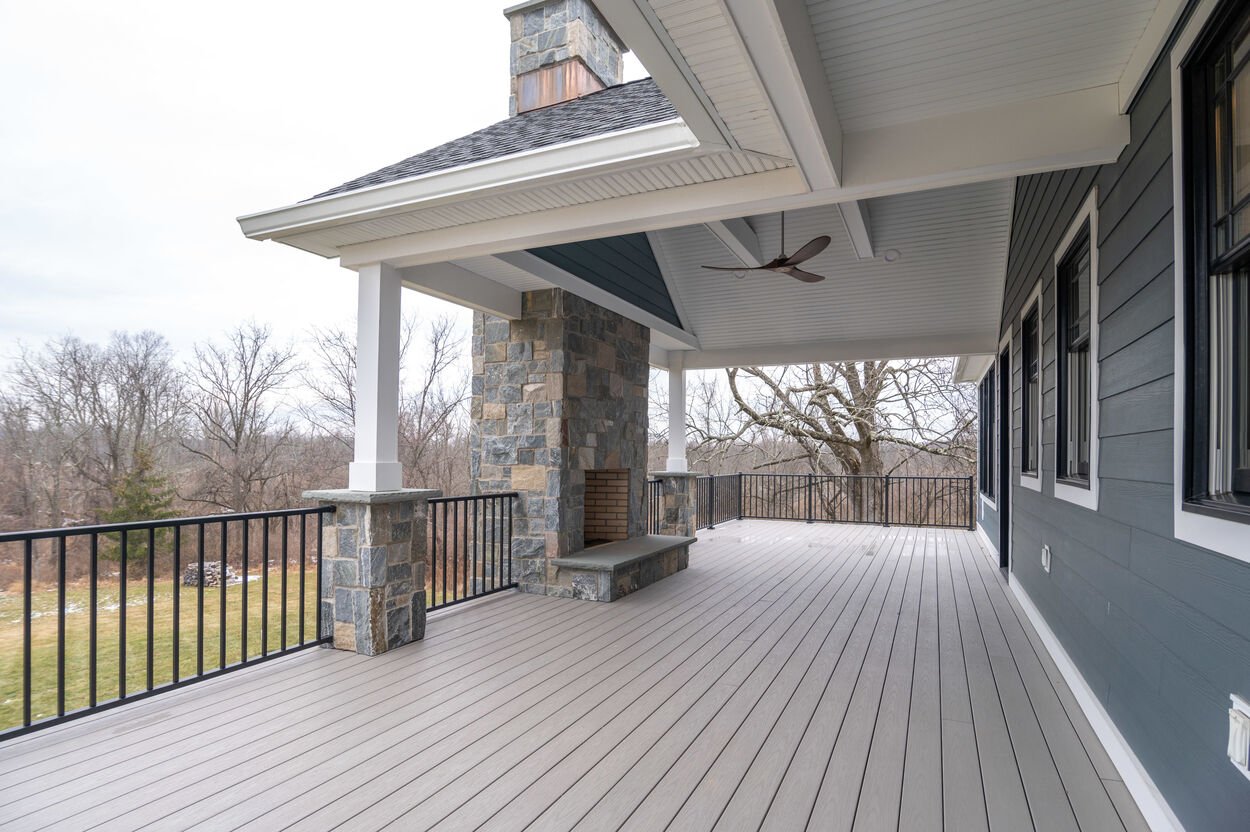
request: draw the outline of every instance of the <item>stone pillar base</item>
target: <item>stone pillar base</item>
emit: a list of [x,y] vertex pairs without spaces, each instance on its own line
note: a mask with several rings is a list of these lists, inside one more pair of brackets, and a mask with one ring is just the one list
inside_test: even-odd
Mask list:
[[651,473],[648,478],[661,481],[661,500],[660,525],[657,534],[683,537],[696,537],[696,492],[695,481],[699,474],[691,472],[666,471]]
[[322,515],[322,570],[320,584],[322,637],[333,637],[333,647],[373,656],[424,637],[426,610],[425,582],[426,578],[428,499],[442,495],[440,491],[422,488],[379,492],[339,490],[304,492],[304,498],[335,506],[335,513]]

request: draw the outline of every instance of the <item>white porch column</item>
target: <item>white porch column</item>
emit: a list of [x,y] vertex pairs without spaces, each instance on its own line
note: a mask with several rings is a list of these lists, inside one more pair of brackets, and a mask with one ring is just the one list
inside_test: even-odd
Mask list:
[[401,278],[396,270],[384,264],[370,264],[359,269],[354,459],[349,468],[349,489],[353,491],[393,491],[402,488],[401,468],[398,458],[398,433]]
[[669,431],[668,454],[666,468],[668,472],[688,472],[686,448],[686,393],[685,386],[684,353],[678,350],[670,351],[668,400],[669,414]]

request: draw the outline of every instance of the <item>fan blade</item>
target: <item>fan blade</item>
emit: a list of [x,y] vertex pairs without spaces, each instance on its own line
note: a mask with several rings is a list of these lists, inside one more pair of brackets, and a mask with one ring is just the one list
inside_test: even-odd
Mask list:
[[783,273],[807,283],[814,283],[823,281],[826,277],[795,268],[791,268]]
[[831,240],[830,236],[819,236],[810,241],[783,262],[783,265],[792,266],[797,265],[816,256],[821,252],[830,244]]
[[712,270],[736,272],[758,270],[764,270],[764,267],[749,267],[745,266],[731,267],[721,267],[717,266],[703,265],[702,268]]

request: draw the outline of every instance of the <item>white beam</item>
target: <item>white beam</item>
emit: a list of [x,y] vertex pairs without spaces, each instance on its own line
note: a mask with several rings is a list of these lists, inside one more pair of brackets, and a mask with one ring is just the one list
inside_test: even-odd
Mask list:
[[852,133],[845,135],[843,197],[879,196],[883,191],[914,190],[1115,161],[1129,140],[1129,117],[1119,113],[1118,85],[1112,84],[969,112],[938,117]]
[[867,201],[856,201],[841,204],[838,206],[849,238],[857,258],[861,260],[871,259],[875,256],[870,229]]
[[354,459],[349,468],[349,489],[360,491],[389,491],[402,488],[402,472],[398,457],[398,427],[401,279],[396,270],[384,264],[371,264],[358,269],[357,355]]
[[643,64],[693,133],[703,142],[721,143],[736,150],[740,147],[724,123],[696,77],[647,0],[597,0],[595,7]]
[[453,263],[438,263],[405,268],[401,272],[404,285],[416,291],[466,306],[501,318],[518,319],[521,315],[521,292],[492,280]]
[[668,336],[684,346],[694,348],[698,346],[698,339],[693,335],[652,314],[641,309],[611,293],[526,251],[516,251],[495,255],[501,260],[557,287],[567,290],[584,299],[622,315]]
[[684,352],[676,351],[669,355],[668,409],[669,413],[668,454],[665,470],[671,472],[688,472],[686,448],[686,393],[684,363]]
[[822,362],[862,360],[877,360],[952,356],[993,352],[996,348],[997,332],[988,331],[980,333],[965,333],[912,336],[902,334],[871,339],[762,344],[723,349],[688,351],[684,357],[684,369],[716,369],[738,366],[773,366]]
[[657,368],[666,369],[669,367],[670,355],[670,351],[651,343],[649,347],[649,366]]
[[708,230],[722,242],[733,256],[737,258],[743,265],[750,267],[760,267],[766,262],[756,233],[742,217],[704,223]]
[[795,160],[812,190],[835,188],[840,184],[843,134],[834,106],[823,64],[809,16],[803,0],[724,0],[763,87],[777,122],[793,152]]

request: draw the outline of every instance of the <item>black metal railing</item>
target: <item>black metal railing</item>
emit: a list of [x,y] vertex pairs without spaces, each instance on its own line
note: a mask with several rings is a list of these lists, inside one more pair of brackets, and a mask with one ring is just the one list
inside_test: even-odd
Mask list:
[[21,649],[0,651],[0,740],[217,675],[324,641],[318,590],[322,558],[322,516],[335,510],[323,507],[0,533],[0,563],[20,563],[20,611],[11,592],[0,592],[0,637],[20,641]]
[[695,507],[697,520],[696,528],[713,528],[717,525],[731,519],[740,519],[742,506],[740,496],[741,477],[735,473],[728,475],[702,476],[696,479]]
[[647,532],[651,534],[658,534],[662,527],[663,519],[662,480],[655,479],[646,481],[646,524]]
[[[697,477],[695,504],[697,529],[710,528],[731,519],[772,519],[814,522],[853,523],[951,528],[974,528],[973,477],[864,476],[741,473],[737,474]],[[648,485],[648,516],[653,518],[658,510],[658,493]]]
[[429,500],[428,608],[432,610],[449,606],[517,587],[512,575],[513,502],[519,496],[514,492],[439,498]]

